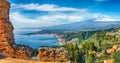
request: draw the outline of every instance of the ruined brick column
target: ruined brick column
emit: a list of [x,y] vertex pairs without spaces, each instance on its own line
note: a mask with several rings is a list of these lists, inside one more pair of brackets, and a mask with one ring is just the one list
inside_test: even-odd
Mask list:
[[9,15],[10,3],[6,0],[0,0],[0,54],[4,54],[3,53],[7,56],[11,56],[10,57],[14,56],[15,51],[13,47],[14,43],[15,44],[14,40],[13,29],[14,29],[10,21],[9,20]]
[[11,57],[17,58],[26,59],[30,58],[33,54],[33,49],[28,46],[24,45],[25,46],[21,45],[16,45],[14,41],[14,37],[13,32],[14,29],[11,22],[9,20],[9,15],[10,3],[6,0],[0,0],[0,54]]

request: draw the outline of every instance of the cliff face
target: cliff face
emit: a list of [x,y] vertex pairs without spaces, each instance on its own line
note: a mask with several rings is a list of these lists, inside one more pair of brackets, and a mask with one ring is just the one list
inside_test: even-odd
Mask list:
[[14,29],[10,21],[9,20],[9,15],[10,3],[6,0],[0,0],[0,54],[3,55],[11,57],[19,58],[26,59],[28,59],[31,55],[32,57],[33,51],[31,48],[24,46],[16,45],[14,41],[14,37],[13,32]]
[[9,13],[10,3],[5,0],[0,0],[0,53],[3,53],[8,56],[13,56],[15,51],[12,46],[15,44],[14,41],[13,29],[14,29],[10,21],[9,20]]

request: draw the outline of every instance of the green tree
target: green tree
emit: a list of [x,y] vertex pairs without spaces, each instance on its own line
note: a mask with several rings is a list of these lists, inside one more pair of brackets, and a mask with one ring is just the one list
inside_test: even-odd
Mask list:
[[96,63],[94,62],[95,58],[94,54],[89,54],[87,58],[87,63]]
[[120,51],[116,52],[114,54],[114,63],[120,63]]

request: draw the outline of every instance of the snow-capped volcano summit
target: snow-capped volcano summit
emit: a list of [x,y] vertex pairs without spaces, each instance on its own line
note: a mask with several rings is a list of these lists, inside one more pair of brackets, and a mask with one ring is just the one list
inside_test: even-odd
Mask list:
[[93,18],[94,20],[92,21],[116,21],[116,20],[108,16],[104,15],[96,15],[98,16],[94,15]]

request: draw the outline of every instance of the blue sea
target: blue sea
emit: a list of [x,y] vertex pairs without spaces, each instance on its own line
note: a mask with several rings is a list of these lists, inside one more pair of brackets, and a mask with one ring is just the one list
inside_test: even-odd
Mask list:
[[29,35],[25,35],[26,33],[30,33],[40,31],[40,29],[15,29],[14,31],[14,35],[16,44],[27,45],[35,49],[38,49],[39,47],[46,46],[51,46],[49,47],[54,46],[59,46],[60,45],[56,37],[51,35],[43,35],[39,34]]

